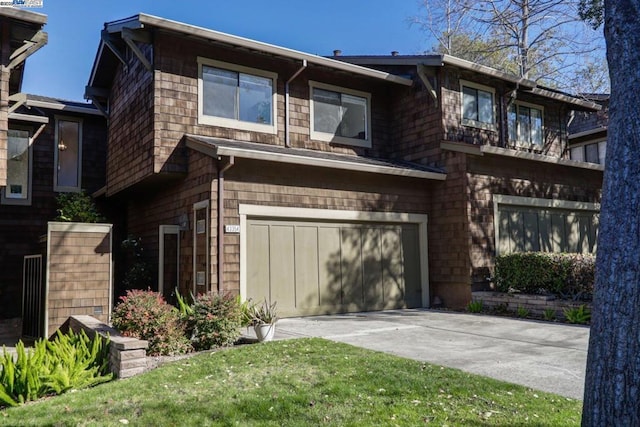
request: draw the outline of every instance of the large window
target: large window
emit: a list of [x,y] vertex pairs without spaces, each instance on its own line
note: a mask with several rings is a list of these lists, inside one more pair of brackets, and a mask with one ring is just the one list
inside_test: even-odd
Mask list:
[[31,198],[31,183],[32,153],[29,132],[24,130],[14,130],[12,129],[8,131],[7,184],[2,193],[2,204],[19,204],[26,205],[30,204]]
[[54,179],[54,190],[62,192],[71,192],[80,191],[81,187],[82,144],[82,125],[81,121],[69,118],[56,118],[55,162]]
[[227,63],[199,58],[200,81],[199,96],[199,118],[201,123],[214,125],[218,126],[272,133],[276,132],[275,88],[276,74]]
[[534,145],[543,146],[543,107],[517,102],[510,105],[508,109],[508,117],[509,139],[512,144],[528,146]]
[[370,94],[310,81],[311,89],[311,109],[312,127],[311,138],[320,140],[367,147],[371,147],[370,134],[370,112],[369,108]]
[[494,106],[494,89],[466,81],[461,81],[462,91],[462,125],[479,127],[489,129],[495,129]]
[[605,165],[606,145],[606,141],[600,141],[598,142],[589,143],[571,147],[570,154],[571,159],[573,160]]

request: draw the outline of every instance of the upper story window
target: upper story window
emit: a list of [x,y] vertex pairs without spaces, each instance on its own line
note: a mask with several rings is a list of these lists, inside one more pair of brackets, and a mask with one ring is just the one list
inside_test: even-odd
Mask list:
[[24,205],[31,205],[32,159],[32,148],[29,131],[10,129],[8,132],[7,185],[3,190],[1,200],[3,204]]
[[310,82],[311,116],[311,138],[319,140],[363,147],[371,147],[370,112],[370,94],[362,92],[315,82]]
[[204,58],[198,58],[199,70],[199,123],[244,130],[272,133],[276,134],[276,81],[277,75],[273,73]]
[[495,89],[467,81],[461,80],[462,102],[462,124],[466,126],[472,126],[491,130],[495,130]]
[[518,145],[530,146],[533,145],[542,146],[544,138],[543,125],[543,108],[540,106],[519,102],[514,102],[509,106],[507,116],[508,120],[509,136],[510,143]]
[[82,142],[82,124],[81,120],[70,118],[56,117],[55,126],[55,132],[56,136],[55,140],[54,173],[54,191],[65,192],[76,192],[81,190]]
[[570,147],[570,158],[573,160],[598,164],[605,165],[606,145],[606,140],[604,141],[594,142]]

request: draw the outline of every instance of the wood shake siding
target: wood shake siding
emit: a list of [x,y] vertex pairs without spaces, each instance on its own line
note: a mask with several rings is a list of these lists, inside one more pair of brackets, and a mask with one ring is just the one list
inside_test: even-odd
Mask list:
[[[9,86],[10,71],[3,65],[0,65],[0,187],[6,186],[7,175],[8,143],[7,135],[8,127]],[[4,57],[7,46],[3,46],[3,51],[1,55],[3,58],[2,64],[6,64],[8,61],[5,62]]]

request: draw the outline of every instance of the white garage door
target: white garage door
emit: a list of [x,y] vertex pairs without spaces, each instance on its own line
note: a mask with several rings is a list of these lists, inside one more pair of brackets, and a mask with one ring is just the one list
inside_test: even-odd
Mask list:
[[256,301],[276,301],[280,314],[288,316],[364,311],[409,307],[420,307],[422,303],[419,232],[417,224],[370,223],[269,219],[250,219],[246,220],[246,296]]

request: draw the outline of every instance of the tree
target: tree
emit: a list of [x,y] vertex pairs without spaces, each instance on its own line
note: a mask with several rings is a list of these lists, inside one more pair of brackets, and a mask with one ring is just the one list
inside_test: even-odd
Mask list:
[[[640,111],[637,107],[640,100],[640,82],[636,76],[640,62],[640,22],[637,18],[637,12],[640,8],[640,0],[604,0],[604,29],[611,83],[607,152],[607,163],[605,168],[596,271],[596,279],[587,365],[582,426],[640,426],[640,164],[637,160],[640,149]],[[592,15],[584,15],[597,25],[601,18],[596,10]],[[594,12],[589,7],[600,3],[587,0],[585,12]]]
[[591,54],[597,51],[596,36],[580,18],[578,10],[578,0],[482,0],[478,1],[448,0],[424,1],[427,19],[421,22],[431,24],[422,26],[423,30],[428,30],[443,48],[438,50],[468,59],[467,52],[456,53],[455,34],[451,34],[452,29],[464,29],[463,35],[469,35],[471,39],[477,41],[471,48],[490,49],[481,53],[487,58],[499,58],[499,62],[490,65],[501,70],[509,72],[515,68],[517,75],[553,86],[567,87],[566,80],[567,71],[577,66],[587,54]]

